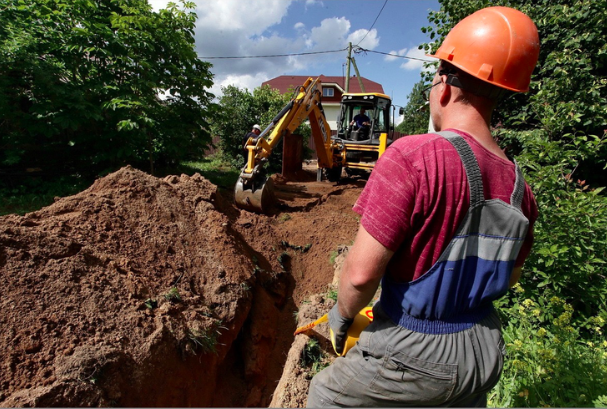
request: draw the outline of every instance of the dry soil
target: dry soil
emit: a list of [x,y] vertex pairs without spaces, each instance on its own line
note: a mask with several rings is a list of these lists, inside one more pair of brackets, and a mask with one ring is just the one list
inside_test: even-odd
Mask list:
[[[333,279],[334,268],[330,260],[340,246],[352,243],[359,221],[351,208],[366,182],[362,179],[342,179],[341,183],[316,182],[315,168],[304,168],[293,182],[275,178],[278,202],[270,215],[253,214],[234,207],[230,192],[219,192],[217,187],[199,175],[158,178],[128,167],[96,181],[90,188],[74,196],[58,199],[50,206],[24,216],[11,215],[0,217],[0,406],[131,406],[282,406],[303,407],[310,371],[297,363],[308,336],[293,337],[299,308],[309,303],[308,311],[300,315],[300,325],[329,309],[331,302],[324,297]],[[301,375],[277,387],[285,371]]]

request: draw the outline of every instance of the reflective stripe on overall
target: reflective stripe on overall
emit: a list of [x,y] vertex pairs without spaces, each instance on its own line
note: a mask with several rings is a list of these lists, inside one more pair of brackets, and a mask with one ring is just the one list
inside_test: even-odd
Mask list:
[[413,331],[431,334],[453,333],[467,329],[489,314],[493,307],[492,301],[504,295],[509,287],[509,281],[516,259],[527,233],[529,222],[521,210],[525,184],[521,171],[515,161],[516,179],[510,205],[499,199],[485,200],[480,168],[472,150],[464,138],[453,132],[446,131],[437,133],[446,138],[456,149],[463,163],[470,188],[470,207],[455,235],[437,261],[425,274],[412,282],[398,283],[385,276],[382,281],[381,306],[390,318],[399,325]]

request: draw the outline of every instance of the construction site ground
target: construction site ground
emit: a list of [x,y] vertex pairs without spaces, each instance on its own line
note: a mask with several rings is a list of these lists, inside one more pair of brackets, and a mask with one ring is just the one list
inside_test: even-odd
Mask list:
[[[315,164],[309,164],[289,181],[274,174],[277,202],[270,215],[255,214],[235,208],[231,191],[222,191],[200,175],[157,178],[128,166],[95,182],[90,188],[72,197],[58,198],[54,204],[23,216],[11,215],[0,217],[0,397],[1,407],[96,406],[140,407],[179,406],[217,407],[262,406],[303,407],[313,369],[301,364],[302,351],[309,339],[307,335],[292,336],[295,329],[325,313],[333,302],[326,295],[334,278],[336,253],[352,243],[358,226],[358,215],[351,210],[365,183],[365,178],[343,178],[339,183],[317,182]],[[315,335],[326,352],[324,364],[333,358],[326,342],[326,328],[319,327]]]

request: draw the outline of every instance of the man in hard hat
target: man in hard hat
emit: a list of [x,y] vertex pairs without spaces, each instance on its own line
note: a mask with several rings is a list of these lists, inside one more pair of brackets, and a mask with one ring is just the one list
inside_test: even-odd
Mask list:
[[508,159],[492,137],[490,129],[491,114],[504,93],[527,91],[539,52],[539,37],[534,23],[523,13],[507,7],[489,7],[470,15],[453,28],[433,57],[440,59],[437,72],[427,90],[433,127],[438,133],[408,136],[395,141],[377,163],[363,192],[353,208],[361,215],[360,228],[342,270],[336,306],[328,313],[332,340],[338,354],[343,346],[352,318],[369,303],[381,281],[381,297],[373,310],[374,320],[361,334],[357,345],[312,379],[308,400],[308,407],[336,406],[486,406],[486,394],[498,381],[503,365],[505,347],[498,317],[491,303],[518,281],[523,263],[531,249],[533,224],[537,216],[537,204],[517,165]]
[[245,163],[246,163],[248,156],[248,150],[246,149],[246,145],[249,138],[253,138],[253,140],[257,140],[261,133],[261,129],[259,125],[255,124],[252,128],[251,131],[246,134],[243,139],[243,144]]
[[253,138],[255,140],[258,138],[261,133],[261,129],[259,125],[258,124],[254,124],[250,132],[247,133],[244,138],[244,144],[245,146],[249,138]]

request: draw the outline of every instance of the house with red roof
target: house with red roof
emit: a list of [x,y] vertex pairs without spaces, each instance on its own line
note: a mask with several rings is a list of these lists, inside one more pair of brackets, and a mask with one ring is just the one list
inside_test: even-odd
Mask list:
[[[342,76],[329,76],[319,75],[322,86],[322,103],[325,115],[332,131],[336,131],[337,127],[337,119],[340,109],[340,105],[342,94],[346,92],[345,89],[346,78]],[[295,87],[302,85],[310,77],[316,78],[313,76],[294,76],[284,75],[269,80],[262,83],[262,86],[269,85],[271,88],[279,90],[282,94],[292,92]],[[360,77],[366,92],[373,93],[384,93],[383,86],[364,77]],[[361,93],[362,91],[356,76],[351,76],[349,83],[349,93]]]

